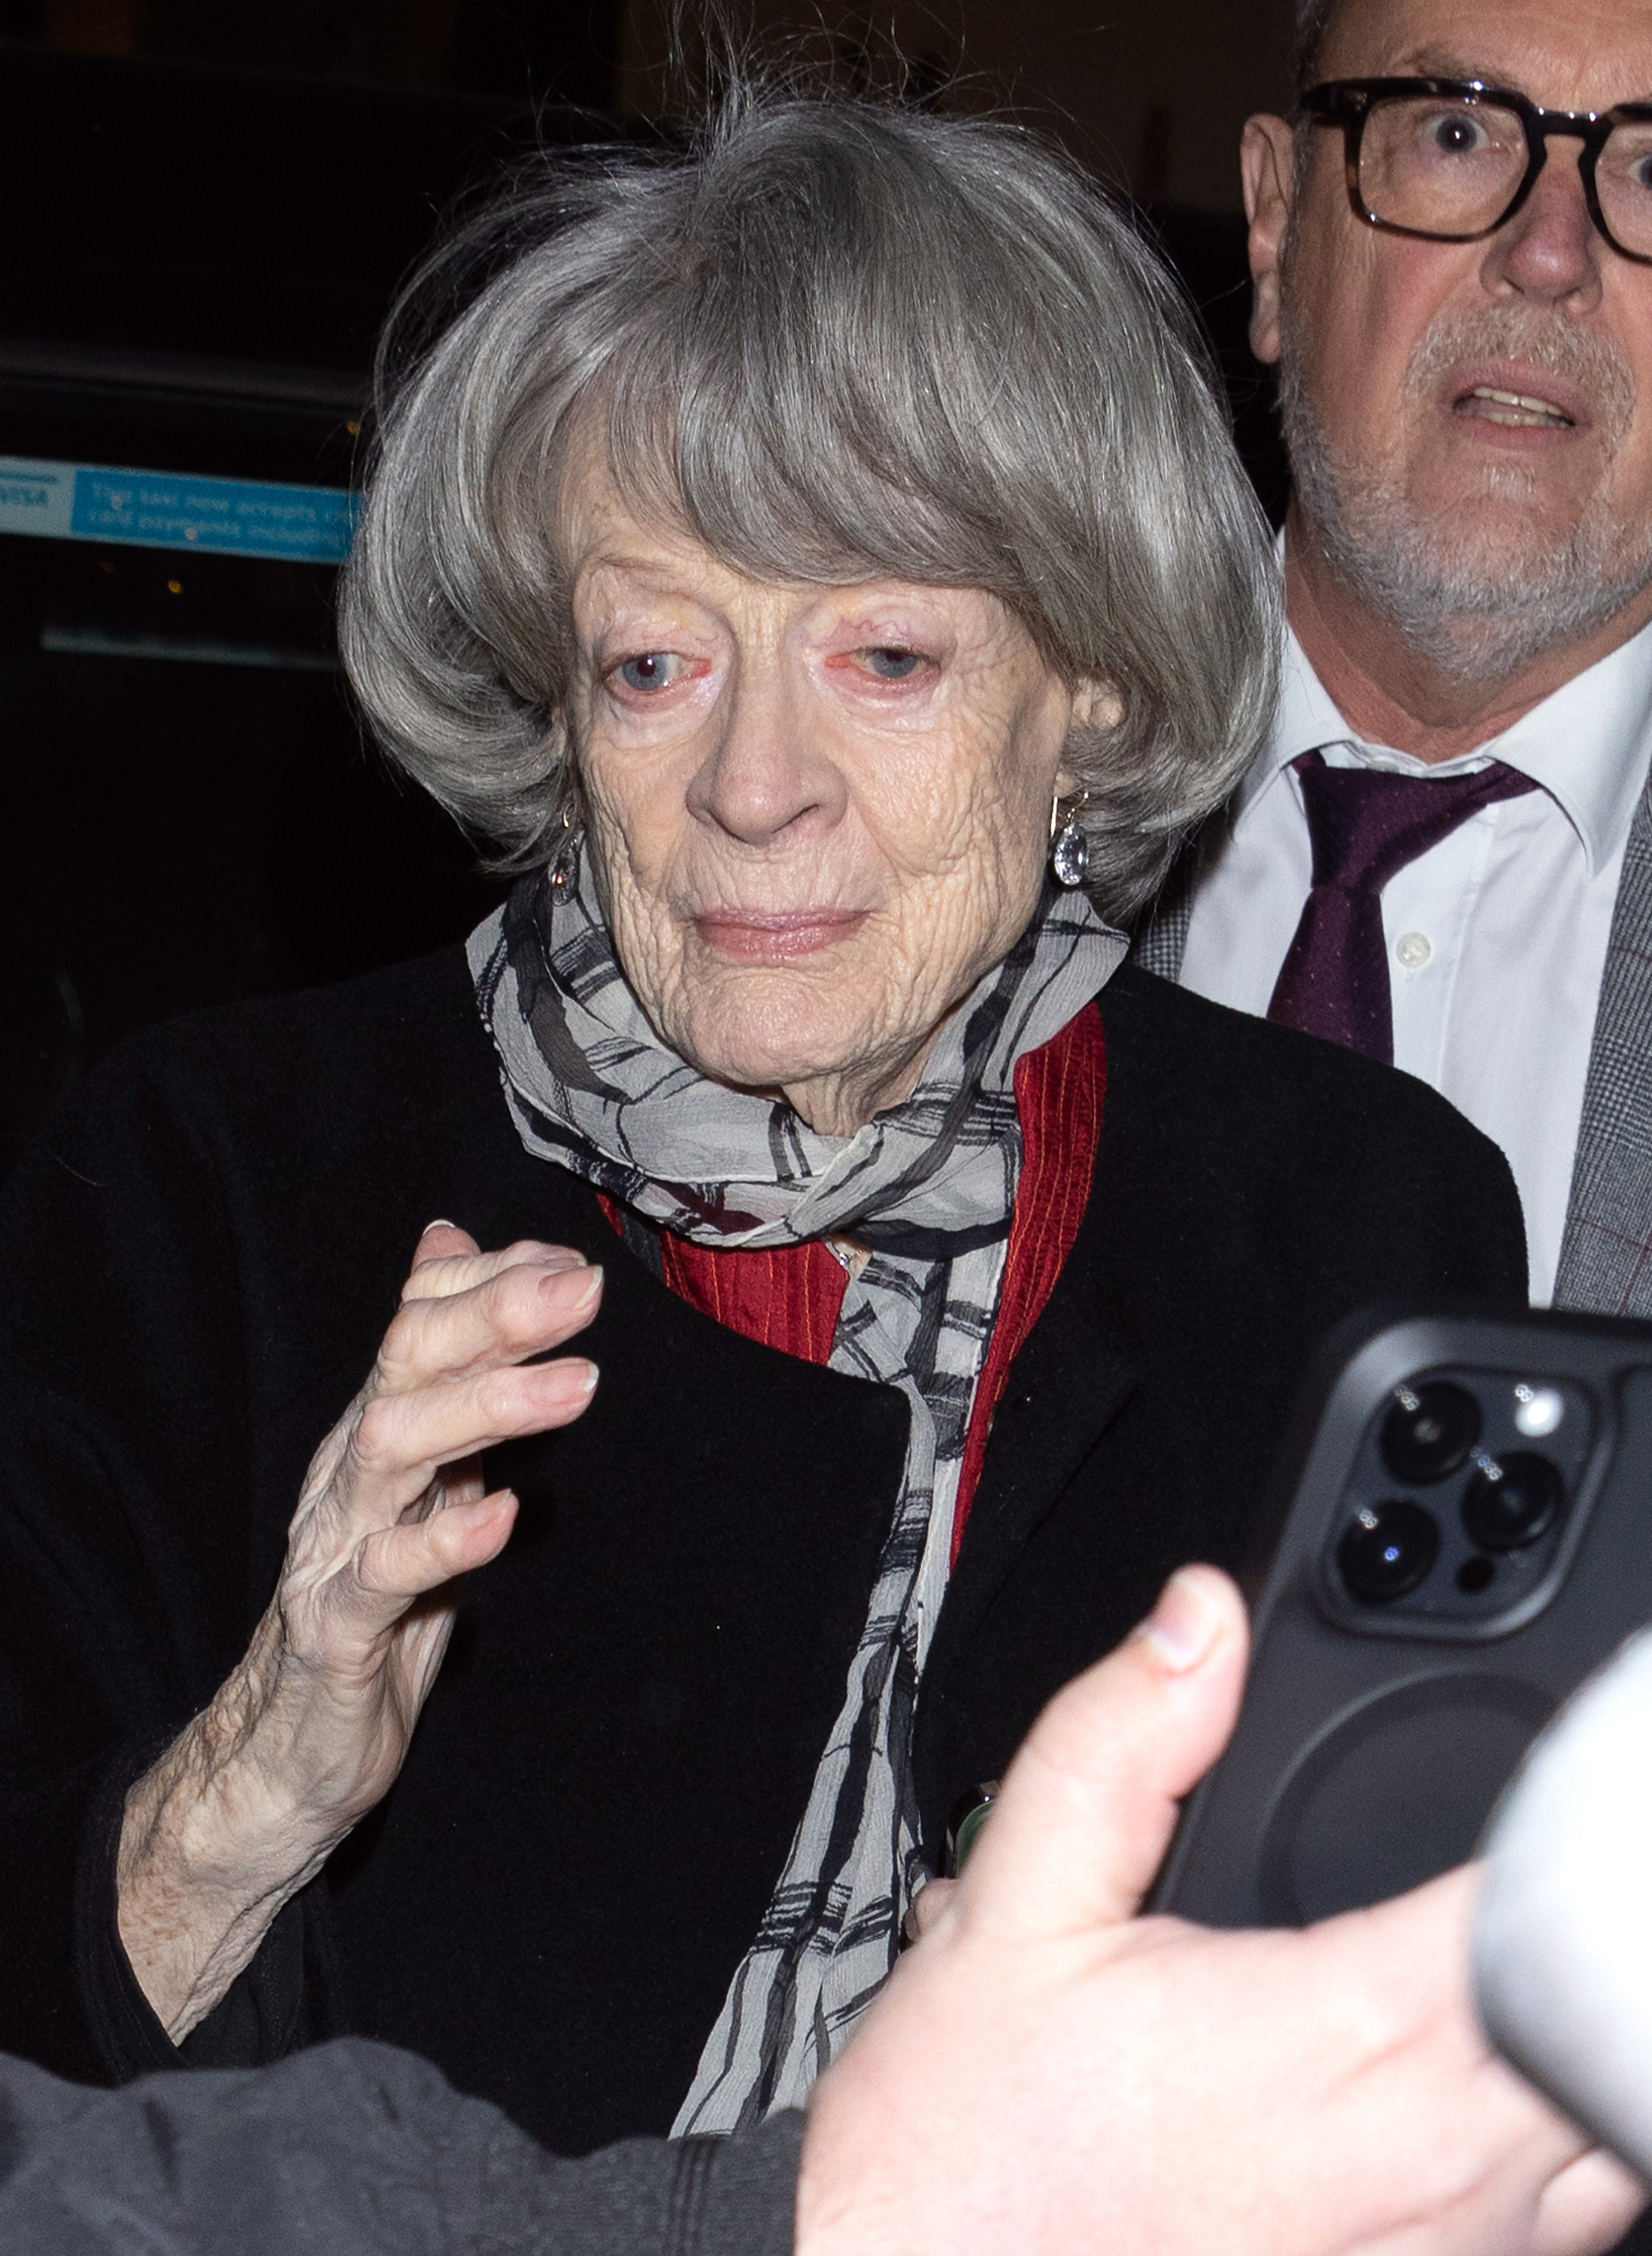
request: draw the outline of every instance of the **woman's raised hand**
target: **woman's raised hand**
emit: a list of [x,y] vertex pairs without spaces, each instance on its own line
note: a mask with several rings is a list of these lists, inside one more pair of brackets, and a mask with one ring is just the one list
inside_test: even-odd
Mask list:
[[462,1229],[439,1222],[427,1228],[369,1380],[314,1457],[292,1525],[280,1583],[244,1659],[209,1705],[128,1794],[117,1869],[120,1936],[141,1986],[175,2043],[208,2013],[253,1956],[275,1914],[393,1782],[445,1650],[455,1612],[449,1585],[500,1553],[514,1523],[517,1499],[508,1491],[485,1493],[478,1460],[489,1446],[572,1422],[589,1403],[598,1374],[587,1358],[526,1362],[563,1344],[591,1322],[600,1301],[603,1273],[571,1251],[526,1241],[486,1255]]
[[362,1774],[342,1801],[351,1822],[380,1798],[399,1769],[406,1740],[444,1650],[454,1606],[416,1603],[498,1555],[509,1536],[517,1505],[509,1491],[484,1494],[478,1453],[507,1439],[567,1424],[584,1408],[597,1381],[596,1365],[581,1357],[526,1364],[521,1359],[561,1345],[594,1317],[603,1274],[569,1250],[526,1243],[484,1256],[463,1230],[439,1223],[427,1230],[369,1381],[314,1459],[291,1529],[283,1578],[272,1605],[286,1654],[371,1709],[378,1744],[364,1736],[355,1748]]

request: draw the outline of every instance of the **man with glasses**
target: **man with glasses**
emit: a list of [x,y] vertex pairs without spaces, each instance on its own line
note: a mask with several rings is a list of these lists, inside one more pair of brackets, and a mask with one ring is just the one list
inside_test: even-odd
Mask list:
[[1295,490],[1282,541],[1289,631],[1281,705],[1270,744],[1146,941],[1146,960],[1207,995],[1384,1057],[1433,1082],[1508,1153],[1526,1207],[1535,1299],[1652,1316],[1652,0],[1311,0],[1303,15],[1295,115],[1250,119],[1243,145],[1258,356],[1277,364]]

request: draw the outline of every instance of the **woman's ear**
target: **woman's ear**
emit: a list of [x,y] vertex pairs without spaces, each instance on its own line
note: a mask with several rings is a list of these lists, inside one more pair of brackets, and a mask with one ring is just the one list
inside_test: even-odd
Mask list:
[[1104,676],[1082,679],[1074,695],[1073,726],[1083,729],[1106,731],[1117,727],[1124,714],[1124,700],[1114,684]]
[[[1121,694],[1105,677],[1084,677],[1074,689],[1069,734],[1106,732],[1116,727],[1123,716],[1124,704]],[[1083,787],[1074,770],[1064,762],[1055,773],[1055,788],[1058,798],[1068,799]]]

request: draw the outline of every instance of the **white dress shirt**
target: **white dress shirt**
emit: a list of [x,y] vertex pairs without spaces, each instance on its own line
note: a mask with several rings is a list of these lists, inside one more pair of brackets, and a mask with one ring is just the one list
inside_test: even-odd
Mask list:
[[1505,1151],[1525,1206],[1534,1301],[1547,1305],[1554,1292],[1599,987],[1626,842],[1652,758],[1652,626],[1648,627],[1471,755],[1437,765],[1354,738],[1292,633],[1288,637],[1281,702],[1269,744],[1237,793],[1196,899],[1181,977],[1211,999],[1263,1015],[1310,888],[1311,851],[1299,779],[1289,763],[1313,748],[1332,766],[1361,765],[1418,775],[1452,776],[1497,759],[1532,778],[1538,790],[1486,807],[1394,877],[1380,898],[1392,984],[1395,1064],[1431,1083]]

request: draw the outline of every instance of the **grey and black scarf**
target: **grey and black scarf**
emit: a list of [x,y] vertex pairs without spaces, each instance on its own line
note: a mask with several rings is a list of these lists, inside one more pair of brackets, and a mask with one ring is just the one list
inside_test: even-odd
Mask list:
[[1049,894],[1025,936],[944,1023],[917,1089],[845,1139],[815,1134],[786,1103],[708,1081],[659,1040],[617,962],[588,871],[577,867],[563,885],[533,875],[470,937],[468,954],[482,1012],[501,1058],[506,1095],[527,1151],[566,1167],[651,1223],[709,1246],[759,1248],[844,1237],[871,1251],[844,1296],[829,1367],[901,1389],[911,1408],[905,1473],[837,1717],[769,1906],[733,1981],[674,2129],[677,2134],[730,2132],[801,2101],[891,1969],[918,1864],[918,1824],[908,1758],[916,1688],[945,1587],[957,1488],[973,1393],[997,1308],[1022,1148],[1013,1088],[1017,1060],[1051,1040],[1108,979],[1126,949],[1082,894]]

